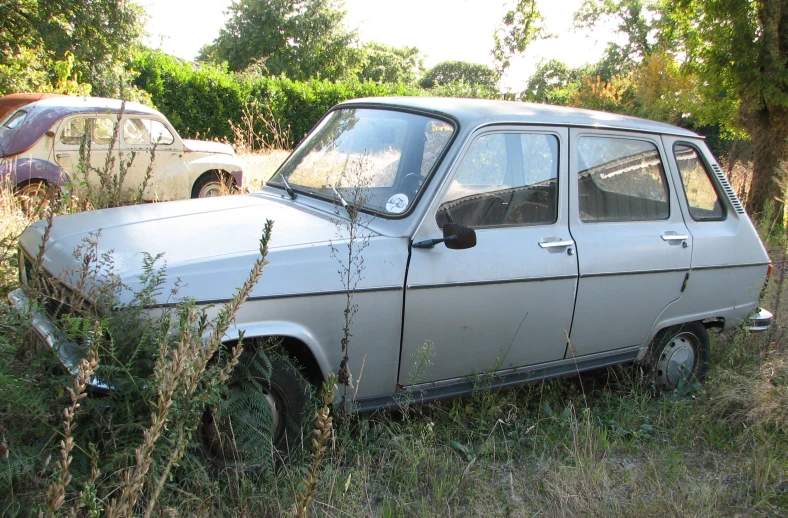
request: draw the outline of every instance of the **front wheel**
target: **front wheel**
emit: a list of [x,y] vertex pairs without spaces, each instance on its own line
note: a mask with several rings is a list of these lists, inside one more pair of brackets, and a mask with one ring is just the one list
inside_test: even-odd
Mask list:
[[229,383],[227,396],[219,405],[205,411],[198,432],[200,446],[206,459],[220,470],[231,468],[262,469],[269,465],[274,451],[283,453],[293,449],[300,443],[301,426],[311,407],[312,392],[309,383],[289,359],[279,356],[270,357],[270,377],[266,374],[267,366],[265,359],[248,350],[242,356]]
[[708,333],[705,327],[699,322],[693,322],[672,327],[660,332],[655,339],[651,351],[651,376],[658,391],[662,393],[667,393],[691,387],[695,384],[703,381],[708,368],[710,352],[710,345]]

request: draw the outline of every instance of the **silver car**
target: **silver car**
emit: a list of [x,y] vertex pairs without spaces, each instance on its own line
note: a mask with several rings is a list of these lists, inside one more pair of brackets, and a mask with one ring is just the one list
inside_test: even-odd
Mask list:
[[[277,337],[303,373],[279,364],[270,381],[275,423],[298,414],[304,379],[323,380],[341,364],[347,285],[337,273],[349,223],[343,204],[361,203],[360,235],[364,264],[353,287],[354,318],[349,369],[356,379],[355,402],[362,411],[395,405],[404,390],[424,401],[464,394],[474,388],[474,374],[487,373],[487,387],[507,386],[628,362],[647,362],[659,390],[668,391],[703,378],[709,359],[708,328],[767,330],[772,314],[757,307],[771,262],[752,224],[702,137],[683,128],[614,114],[522,103],[440,98],[385,98],[348,101],[332,108],[259,192],[248,195],[129,207],[57,217],[42,266],[53,278],[75,266],[72,251],[88,233],[101,229],[100,249],[113,252],[127,286],[137,287],[143,252],[165,253],[170,281],[182,279],[181,294],[206,305],[226,301],[244,280],[258,253],[258,240],[266,218],[275,220],[267,270],[225,338]],[[32,225],[20,238],[23,287],[10,295],[15,305],[26,305],[24,264],[29,266],[42,240],[43,222]],[[73,366],[70,345],[59,342],[56,323],[44,312],[36,317],[35,328]],[[57,282],[72,283],[67,274]]]

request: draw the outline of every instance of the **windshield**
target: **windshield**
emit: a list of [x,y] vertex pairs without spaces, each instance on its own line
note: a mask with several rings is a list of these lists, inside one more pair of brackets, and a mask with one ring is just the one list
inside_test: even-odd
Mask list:
[[390,110],[363,108],[335,110],[330,114],[271,179],[270,183],[283,186],[282,175],[295,191],[312,194],[336,200],[335,188],[344,199],[353,204],[351,197],[361,195],[361,201],[366,209],[386,215],[398,215],[407,211],[412,205],[433,168],[454,133],[454,127],[446,121],[421,115]]

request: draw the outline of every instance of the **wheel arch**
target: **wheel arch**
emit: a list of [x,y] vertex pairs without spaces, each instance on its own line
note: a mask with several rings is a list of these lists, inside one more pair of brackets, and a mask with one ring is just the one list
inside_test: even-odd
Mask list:
[[[280,340],[283,351],[301,367],[308,381],[318,386],[327,379],[325,374],[331,371],[329,360],[324,350],[316,339],[309,331],[291,323],[278,322],[280,323],[263,323],[247,325],[242,328],[245,342],[254,339],[275,339]],[[238,340],[241,329],[233,326],[225,335],[223,342],[233,342]]]
[[213,168],[205,170],[196,177],[191,186],[191,197],[196,198],[202,181],[212,176],[218,176],[223,181],[227,180],[231,181],[233,186],[237,188],[240,186],[234,174],[227,170],[220,167],[213,167]]
[[0,180],[9,179],[15,188],[25,185],[32,182],[41,182],[60,187],[67,182],[67,176],[64,170],[60,166],[44,160],[32,158],[27,158],[23,159],[9,159],[0,170]]
[[722,316],[704,316],[697,315],[689,318],[685,317],[659,321],[655,325],[650,332],[646,341],[642,344],[638,353],[637,362],[645,361],[648,357],[648,353],[654,346],[658,340],[661,334],[672,328],[683,325],[697,322],[704,326],[707,330],[716,329],[722,331],[724,328],[726,319]]

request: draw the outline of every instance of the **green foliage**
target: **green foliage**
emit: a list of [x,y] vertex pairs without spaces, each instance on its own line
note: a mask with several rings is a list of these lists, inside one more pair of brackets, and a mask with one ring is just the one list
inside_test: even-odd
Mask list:
[[368,80],[380,83],[402,83],[410,85],[415,83],[424,70],[423,63],[424,57],[417,47],[394,47],[371,41],[362,48],[363,58],[358,77],[361,81]]
[[523,53],[530,44],[537,39],[550,37],[544,26],[544,19],[538,8],[536,0],[517,0],[514,9],[507,11],[502,20],[503,26],[497,29],[494,34],[495,45],[492,53],[498,75],[502,75],[509,67],[513,56]]
[[154,104],[170,121],[182,136],[199,136],[203,138],[229,138],[231,131],[228,119],[239,120],[241,115],[241,107],[246,98],[241,84],[230,75],[226,69],[208,64],[196,65],[157,51],[147,51],[139,54],[129,67],[139,74],[132,84],[149,93]]
[[657,47],[657,39],[660,33],[660,20],[657,4],[654,0],[584,0],[575,17],[575,28],[591,28],[601,23],[610,22],[617,23],[617,29],[620,34],[626,35],[628,41],[624,44],[610,43],[606,50],[606,55],[597,66],[597,73],[604,80],[609,80],[614,75],[625,73],[630,67],[649,54]]
[[343,24],[345,13],[334,0],[239,0],[231,4],[228,11],[229,19],[216,40],[201,50],[198,60],[218,63],[227,62],[230,70],[240,71],[257,64],[271,75],[284,75],[293,79],[304,80],[311,78],[341,79],[348,76],[357,67],[360,57],[358,50],[353,47],[356,38],[355,33],[347,31]]
[[[332,106],[347,99],[362,97],[402,95],[420,95],[422,90],[399,83],[395,84],[362,82],[354,78],[339,82],[314,79],[306,81],[297,81],[283,77],[264,77],[248,74],[232,75],[225,69],[209,65],[195,66],[159,52],[147,52],[140,55],[131,66],[139,75],[133,85],[150,93],[153,102],[183,136],[196,136],[199,129],[201,138],[231,139],[233,134],[228,120],[240,121],[244,106],[254,101],[269,107],[271,116],[278,120],[280,128],[289,128],[291,146],[301,139]],[[267,135],[271,130],[262,123],[254,129],[261,135]]]
[[[58,79],[94,85],[94,92],[103,95],[115,93],[103,86],[119,64],[129,59],[134,49],[134,44],[142,33],[142,10],[136,3],[101,0],[86,2],[79,0],[11,0],[3,4],[4,13],[0,20],[0,93],[13,91],[17,89],[48,89],[42,75],[47,75],[52,88],[58,89]],[[69,62],[69,77],[58,77],[57,63]],[[10,73],[20,69],[29,70],[33,78],[26,80]],[[17,77],[15,83],[8,79]]]
[[587,67],[571,68],[559,60],[554,59],[547,61],[540,61],[534,73],[529,79],[525,89],[521,94],[521,99],[525,101],[561,105],[570,105],[572,94],[580,88],[582,78],[590,73]]
[[432,68],[428,70],[420,82],[421,86],[428,89],[437,86],[443,86],[462,83],[472,87],[477,87],[492,90],[496,88],[497,76],[495,72],[486,65],[461,61],[444,61],[436,65]]
[[761,213],[769,200],[786,198],[778,185],[788,154],[788,32],[788,1],[782,0],[755,2],[744,0],[685,0],[680,2],[665,2],[660,5],[665,22],[665,33],[673,43],[675,50],[686,55],[686,67],[703,78],[699,90],[704,102],[698,116],[705,121],[718,121],[728,128],[744,127],[753,141],[755,151],[753,176],[746,208],[752,213]]

